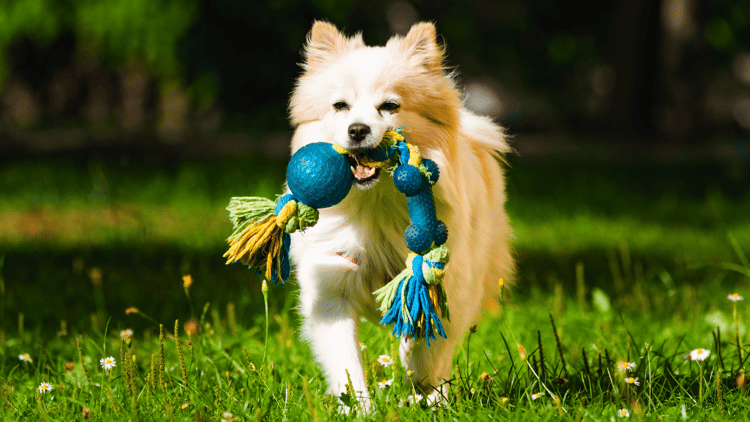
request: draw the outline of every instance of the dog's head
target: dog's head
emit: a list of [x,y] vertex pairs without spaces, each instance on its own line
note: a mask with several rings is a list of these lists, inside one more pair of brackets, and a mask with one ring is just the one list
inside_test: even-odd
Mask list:
[[[361,34],[347,38],[332,24],[315,21],[304,50],[303,74],[299,78],[290,102],[291,123],[300,129],[310,123],[303,136],[296,136],[292,150],[297,149],[309,142],[328,142],[338,144],[350,150],[377,148],[387,128],[405,126],[405,133],[411,142],[415,142],[410,133],[416,132],[429,136],[429,127],[455,127],[461,96],[455,89],[452,80],[444,74],[443,49],[437,44],[435,26],[430,23],[415,24],[405,37],[395,36],[383,47],[365,46]],[[373,174],[365,171],[358,176],[368,177]]]

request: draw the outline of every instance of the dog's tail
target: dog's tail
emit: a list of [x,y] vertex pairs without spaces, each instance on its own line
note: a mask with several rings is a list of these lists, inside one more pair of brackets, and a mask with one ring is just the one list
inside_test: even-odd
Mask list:
[[497,124],[493,122],[491,118],[477,115],[465,109],[461,113],[461,124],[464,129],[476,146],[484,149],[498,159],[504,161],[504,155],[513,151],[508,142],[508,136],[503,128]]

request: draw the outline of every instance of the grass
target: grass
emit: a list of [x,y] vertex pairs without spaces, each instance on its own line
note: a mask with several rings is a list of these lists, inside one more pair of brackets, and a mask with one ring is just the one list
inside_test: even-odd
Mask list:
[[[307,346],[298,339],[295,284],[269,290],[267,317],[259,280],[240,266],[223,266],[224,237],[232,230],[223,209],[231,195],[274,195],[283,180],[283,163],[268,163],[259,159],[164,161],[94,158],[81,160],[53,158],[0,164],[0,396],[1,419],[99,420],[345,420],[337,400],[324,394],[326,383]],[[750,412],[744,378],[750,334],[744,325],[750,315],[744,302],[730,303],[728,293],[747,293],[750,228],[744,211],[750,208],[750,191],[744,181],[728,178],[717,165],[660,166],[649,163],[625,165],[517,162],[509,171],[508,206],[518,237],[519,281],[456,351],[449,395],[441,406],[402,403],[415,393],[398,364],[385,367],[373,362],[381,355],[394,356],[394,340],[384,328],[363,320],[360,329],[375,411],[360,418],[367,420],[515,419],[611,420],[621,408],[643,420],[675,419],[746,420]],[[706,362],[691,362],[683,357],[698,347],[712,351]],[[635,362],[635,371],[626,374],[617,371],[617,362]],[[111,371],[103,369],[99,360],[112,356],[117,364]],[[184,274],[192,274],[193,286],[183,287]],[[392,386],[380,390],[376,382],[392,379]],[[50,392],[37,392],[43,381],[53,386]],[[134,331],[127,342],[119,334],[126,328]],[[624,376],[638,378],[639,386],[627,384]],[[32,363],[18,359],[28,352]]]
[[[55,157],[51,159],[21,160],[0,167],[0,242],[10,250],[26,250],[45,247],[60,251],[82,249],[90,245],[147,246],[161,243],[192,251],[220,250],[231,227],[224,209],[232,196],[243,195],[273,196],[279,193],[284,177],[284,162],[268,162],[262,158],[154,162],[150,160],[93,158],[78,160]],[[725,241],[727,231],[732,231],[738,239],[750,239],[750,225],[743,211],[750,208],[750,191],[742,179],[736,180],[724,174],[721,165],[679,165],[665,166],[644,162],[621,165],[558,161],[547,163],[514,163],[508,172],[508,210],[517,233],[516,248],[534,254],[579,254],[617,248],[626,241],[632,252],[695,259],[729,259],[733,254]]]
[[[534,287],[508,295],[500,306],[487,311],[486,321],[467,337],[455,355],[450,392],[442,406],[404,403],[415,395],[403,371],[396,364],[385,367],[374,361],[382,354],[397,362],[395,339],[380,327],[365,321],[360,324],[374,412],[360,415],[363,420],[430,420],[486,418],[558,420],[609,420],[621,409],[646,420],[677,419],[745,420],[750,414],[744,375],[748,353],[749,334],[743,323],[750,314],[744,302],[731,303],[724,293],[739,280],[719,269],[697,270],[707,281],[698,287],[684,283],[683,275],[676,274],[672,284],[656,283],[634,266],[625,270],[623,255],[615,256],[621,272],[610,276],[621,281],[622,290],[612,297],[602,290],[586,291],[585,270],[580,271],[576,296],[566,295],[559,279],[548,290]],[[195,280],[193,286],[181,288],[182,301],[194,305],[171,321],[160,324],[144,312],[133,309],[81,330],[62,325],[56,336],[44,336],[19,321],[17,329],[5,331],[0,366],[0,408],[4,420],[30,419],[73,420],[95,417],[105,420],[345,420],[338,402],[325,394],[326,384],[306,345],[298,340],[291,291],[271,288],[271,297],[284,297],[285,304],[272,300],[268,320],[260,313],[250,321],[238,317],[234,301],[219,309],[213,304],[192,303],[189,291],[202,281]],[[698,347],[712,351],[704,362],[686,360],[684,356]],[[146,326],[123,338],[125,326],[145,322]],[[113,370],[104,369],[99,360],[112,356],[117,363]],[[620,362],[635,362],[633,372],[617,370]],[[43,381],[53,386],[51,392],[37,392]],[[393,378],[393,385],[382,389],[376,383]],[[270,334],[265,344],[264,324],[270,322]],[[33,362],[22,362],[17,356],[28,353]],[[625,383],[630,376],[641,385]],[[737,264],[748,275],[750,268]],[[153,300],[145,295],[140,302]]]

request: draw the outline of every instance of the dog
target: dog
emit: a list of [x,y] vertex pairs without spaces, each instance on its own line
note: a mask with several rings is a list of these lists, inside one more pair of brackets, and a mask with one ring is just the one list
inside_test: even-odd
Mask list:
[[[339,145],[353,152],[377,148],[388,128],[402,128],[405,138],[439,166],[440,179],[433,188],[437,217],[447,224],[449,235],[446,244],[452,255],[443,281],[450,310],[450,322],[443,318],[447,339],[439,338],[428,347],[424,340],[401,338],[399,350],[401,361],[417,389],[434,401],[446,396],[453,352],[470,326],[478,319],[486,301],[498,297],[498,279],[503,278],[507,284],[515,274],[511,245],[513,234],[504,206],[506,198],[501,158],[510,151],[503,130],[488,117],[478,116],[463,107],[453,76],[445,70],[443,47],[437,43],[434,23],[418,23],[404,36],[393,36],[385,46],[365,46],[361,34],[349,38],[328,22],[315,21],[303,51],[302,71],[291,96],[289,108],[293,132],[291,153],[312,142],[325,142]],[[355,184],[345,199],[335,206],[321,209],[318,224],[292,236],[290,256],[299,285],[299,310],[303,318],[301,330],[326,375],[330,393],[338,396],[346,392],[347,370],[362,405],[369,404],[358,335],[358,324],[363,316],[375,322],[382,318],[373,294],[402,270],[408,251],[402,234],[410,222],[405,197],[396,190],[389,172],[351,163]]]

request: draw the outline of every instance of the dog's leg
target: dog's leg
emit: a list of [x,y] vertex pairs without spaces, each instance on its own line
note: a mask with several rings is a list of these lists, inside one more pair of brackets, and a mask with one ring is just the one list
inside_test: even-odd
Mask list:
[[[453,352],[460,336],[448,334],[447,340],[440,337],[437,341],[431,341],[429,348],[423,339],[417,340],[402,340],[400,347],[400,356],[405,369],[412,370],[411,381],[426,397],[428,403],[438,402],[447,397],[449,385]],[[447,333],[449,327],[445,326]]]
[[329,384],[329,393],[339,397],[345,392],[348,381],[347,370],[358,399],[365,411],[369,408],[369,400],[364,375],[358,335],[358,315],[346,298],[346,286],[352,276],[351,270],[346,267],[346,260],[340,257],[314,253],[306,256],[299,262],[296,275],[300,285],[300,309],[304,318],[303,333],[308,340],[314,353],[324,370]]

